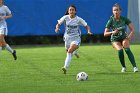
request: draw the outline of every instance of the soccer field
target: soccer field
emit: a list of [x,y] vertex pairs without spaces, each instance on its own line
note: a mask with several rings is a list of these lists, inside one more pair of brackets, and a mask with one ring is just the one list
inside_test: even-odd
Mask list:
[[[4,50],[2,51],[2,55],[0,55],[0,93],[139,93],[140,91],[140,72],[136,73],[133,72],[133,69],[128,59],[126,53],[125,56],[127,68],[127,72],[125,73],[121,73],[121,66],[118,60],[117,53],[118,52],[114,50],[111,45],[92,45],[88,46],[80,46],[79,53],[81,58],[77,59],[74,55],[72,60],[68,71],[66,75],[64,75],[60,68],[64,65],[64,61],[66,56],[66,54],[64,46],[58,46],[34,47],[22,48],[24,47],[19,48],[19,47],[16,48],[18,57],[17,61],[14,61],[11,54],[8,51]],[[137,65],[140,69],[140,45],[131,45],[131,49],[135,56],[136,61]],[[76,74],[82,71],[83,71],[87,73],[89,77],[87,81],[77,81],[76,78]]]

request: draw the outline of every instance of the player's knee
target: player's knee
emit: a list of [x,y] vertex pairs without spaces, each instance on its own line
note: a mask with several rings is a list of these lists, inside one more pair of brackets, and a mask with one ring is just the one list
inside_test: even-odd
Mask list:
[[1,42],[1,46],[4,47],[6,46],[6,42]]
[[121,46],[116,46],[114,47],[116,50],[120,50],[124,48]]
[[74,50],[71,48],[69,48],[67,52],[69,53],[73,53]]

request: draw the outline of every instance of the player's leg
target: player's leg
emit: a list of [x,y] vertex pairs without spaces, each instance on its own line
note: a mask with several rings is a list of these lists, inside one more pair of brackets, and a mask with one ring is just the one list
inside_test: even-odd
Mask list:
[[[73,50],[72,56],[75,55],[78,59],[80,57],[78,51],[78,50],[77,48],[74,52]],[[66,53],[68,50],[69,49],[66,49]]]
[[[76,52],[79,47],[80,45],[80,41],[81,39],[80,38],[76,38],[76,39],[71,42],[70,41],[70,46],[67,52],[67,55],[68,59],[66,58],[65,62],[68,63],[67,66],[68,67],[71,61],[72,56],[74,52]],[[77,54],[78,53],[76,53],[76,54]]]
[[121,42],[113,42],[112,44],[114,48],[118,51],[118,54],[119,60],[122,66],[122,68],[121,72],[125,72],[126,71],[126,67],[125,63],[124,56],[123,48]]
[[0,33],[0,54],[1,56],[2,48],[2,35]]
[[65,40],[65,47],[67,50],[67,55],[65,61],[64,67],[61,69],[65,72],[63,73],[66,74],[66,72],[70,64],[72,57],[74,51],[79,48],[80,44],[80,40],[82,39],[79,38],[75,38],[73,39]]
[[6,43],[5,47],[11,54],[12,52],[12,54],[14,58],[15,61],[17,58],[16,54],[16,50],[14,50],[7,44]]
[[4,33],[4,29],[1,29],[0,27],[0,55],[2,51],[2,46],[3,40],[4,36],[3,38]]
[[6,50],[8,50],[11,54],[12,52],[12,54],[14,58],[15,61],[17,59],[16,52],[16,51],[11,48],[6,42],[4,38],[4,35],[2,35],[1,42],[2,40],[1,44],[2,42],[2,46],[6,48]]
[[124,39],[122,43],[126,53],[134,69],[134,72],[138,72],[138,68],[137,68],[134,56],[131,50],[130,49],[130,45],[129,40],[125,39],[125,41]]
[[72,57],[73,50],[74,51],[79,47],[75,44],[71,44],[69,50],[68,48],[67,55],[65,61],[64,68],[61,69],[65,72],[63,73],[66,74],[66,70],[67,70],[70,64]]
[[72,56],[73,55],[69,56],[71,55],[68,55],[68,50],[70,47],[70,42],[72,42],[68,39],[64,38],[65,43],[66,53],[67,54],[66,57],[65,62],[63,67],[62,68],[62,69],[64,73],[65,74],[66,74],[68,67],[67,68],[68,62],[66,60],[72,59],[71,58]]
[[[75,41],[74,41],[71,43],[75,44],[79,47],[81,42],[81,38],[79,37],[77,37]],[[80,57],[78,51],[78,47],[74,52],[73,50],[73,55],[75,55],[78,59]]]
[[80,57],[78,51],[78,49],[77,49],[73,52],[73,56],[74,54],[78,59]]

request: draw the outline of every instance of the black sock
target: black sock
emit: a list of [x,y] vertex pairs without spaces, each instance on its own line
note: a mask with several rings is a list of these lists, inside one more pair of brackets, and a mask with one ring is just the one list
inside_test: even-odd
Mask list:
[[125,65],[124,54],[123,49],[119,50],[118,51],[118,55],[120,62],[122,66],[123,67],[127,67]]
[[130,49],[131,48],[125,48],[125,51],[128,56],[129,59],[133,67],[136,67],[136,64],[134,56]]

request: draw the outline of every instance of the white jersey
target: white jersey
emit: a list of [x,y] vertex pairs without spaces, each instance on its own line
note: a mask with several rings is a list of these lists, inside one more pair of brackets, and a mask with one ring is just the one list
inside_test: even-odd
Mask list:
[[86,21],[81,18],[77,16],[74,17],[76,18],[70,18],[70,16],[68,15],[63,16],[59,21],[58,19],[58,24],[62,25],[60,24],[64,23],[65,25],[65,32],[64,37],[73,37],[80,36],[81,35],[81,31],[79,27],[80,25],[85,26],[87,26],[87,23],[85,22]]
[[2,17],[5,16],[8,14],[8,15],[12,13],[11,12],[7,6],[4,5],[0,7],[0,30],[5,29],[6,31],[5,33],[7,34],[7,25],[5,19]]

